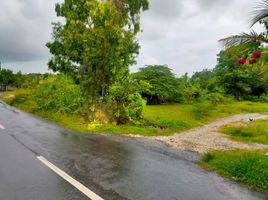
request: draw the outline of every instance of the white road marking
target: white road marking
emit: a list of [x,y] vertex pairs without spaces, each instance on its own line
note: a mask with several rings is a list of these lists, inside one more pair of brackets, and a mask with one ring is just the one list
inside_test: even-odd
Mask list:
[[48,160],[41,156],[36,157],[44,164],[53,171],[64,179],[80,191],[84,194],[89,198],[92,200],[105,200],[99,196],[83,185],[79,182],[74,179],[63,171],[48,161]]
[[0,124],[0,129],[5,129],[5,127],[4,126]]

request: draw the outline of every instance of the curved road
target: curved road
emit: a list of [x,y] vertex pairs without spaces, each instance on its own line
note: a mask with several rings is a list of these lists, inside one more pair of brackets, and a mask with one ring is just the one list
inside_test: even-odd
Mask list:
[[88,197],[53,171],[36,157],[42,156],[55,166],[102,198],[108,200],[119,200],[123,199],[138,200],[242,200],[268,199],[268,194],[255,192],[232,182],[227,181],[213,173],[200,169],[194,162],[199,159],[199,155],[193,153],[168,149],[164,144],[149,140],[114,136],[86,135],[73,132],[60,127],[13,108],[0,102],[0,200],[80,200],[89,199]]

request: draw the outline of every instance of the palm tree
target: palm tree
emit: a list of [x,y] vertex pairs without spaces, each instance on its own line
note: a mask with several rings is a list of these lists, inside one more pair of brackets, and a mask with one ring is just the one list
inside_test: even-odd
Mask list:
[[251,27],[256,24],[259,23],[264,24],[265,26],[266,32],[260,34],[256,33],[258,32],[252,31],[249,33],[244,33],[237,35],[230,36],[226,38],[219,40],[219,42],[223,44],[226,48],[230,48],[229,47],[243,44],[247,44],[251,42],[253,38],[257,40],[259,42],[263,44],[267,44],[268,46],[268,0],[262,0],[256,7],[256,9],[252,12],[253,14],[253,16],[250,23],[251,23]]
[[268,0],[262,0],[262,2],[260,2],[257,6],[255,11],[253,11],[254,16],[253,17],[251,20],[251,26],[255,25],[257,23],[261,22],[265,23],[266,22],[267,24],[268,20]]

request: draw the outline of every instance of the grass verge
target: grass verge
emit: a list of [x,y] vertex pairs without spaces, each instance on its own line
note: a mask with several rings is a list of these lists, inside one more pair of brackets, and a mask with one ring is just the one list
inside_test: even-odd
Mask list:
[[243,183],[247,185],[252,188],[266,190],[268,189],[268,158],[263,151],[231,151],[229,152],[217,152],[209,153],[205,155],[200,163],[201,166],[209,170],[213,170],[226,177],[235,181]]
[[219,129],[219,131],[230,136],[231,139],[240,141],[251,142],[266,144],[268,144],[268,119],[264,120],[255,120],[251,122],[241,122],[234,124],[224,126]]

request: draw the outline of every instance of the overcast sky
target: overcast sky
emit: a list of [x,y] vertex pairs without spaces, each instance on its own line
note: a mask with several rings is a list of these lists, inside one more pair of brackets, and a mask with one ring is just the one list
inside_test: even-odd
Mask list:
[[[143,32],[138,37],[141,47],[138,64],[130,68],[135,71],[140,67],[151,64],[166,64],[173,69],[175,73],[180,75],[186,72],[191,73],[195,71],[199,71],[205,68],[213,68],[216,63],[216,55],[221,48],[217,41],[224,37],[249,30],[248,20],[250,12],[256,3],[256,0],[150,0],[150,10],[142,14],[141,19]],[[0,0],[0,6],[1,10],[0,15],[0,59],[3,63],[4,67],[12,69],[16,71],[20,70],[25,73],[34,72],[47,72],[47,65],[50,55],[45,45],[50,39],[52,30],[51,21],[57,21],[54,11],[55,3],[60,1],[58,0]]]

